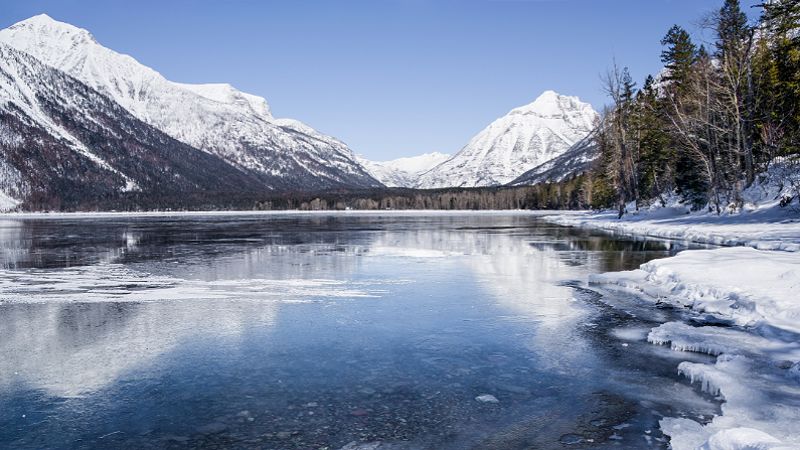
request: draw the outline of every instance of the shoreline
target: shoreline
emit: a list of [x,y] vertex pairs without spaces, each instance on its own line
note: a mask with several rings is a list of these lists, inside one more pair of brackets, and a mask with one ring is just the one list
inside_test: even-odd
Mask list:
[[722,401],[722,413],[706,424],[682,417],[664,417],[660,422],[661,430],[670,437],[673,450],[745,448],[800,449],[800,430],[795,426],[800,420],[800,323],[800,305],[795,292],[800,285],[800,221],[774,209],[765,213],[745,213],[734,216],[712,217],[703,214],[670,216],[668,210],[617,219],[608,213],[558,214],[543,217],[552,224],[622,234],[631,237],[665,239],[723,246],[715,249],[688,249],[670,257],[653,260],[632,271],[610,272],[589,276],[589,284],[612,291],[632,292],[647,303],[691,310],[696,316],[695,323],[667,322],[651,330],[646,339],[650,344],[670,346],[671,351],[701,353],[716,357],[716,362],[708,364],[683,361],[676,365],[676,371],[690,384]]

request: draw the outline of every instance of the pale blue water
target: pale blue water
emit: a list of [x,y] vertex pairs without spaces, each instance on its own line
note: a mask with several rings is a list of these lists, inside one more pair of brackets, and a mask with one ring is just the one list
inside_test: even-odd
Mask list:
[[[645,330],[681,312],[657,309],[631,298],[587,289],[583,282],[590,273],[634,268],[645,261],[674,253],[681,247],[660,241],[633,240],[551,226],[528,214],[461,214],[443,215],[285,215],[28,219],[0,220],[0,448],[345,448],[413,449],[634,448],[666,447],[656,422],[663,415],[710,416],[718,408],[677,377],[674,357],[665,349],[644,343]],[[483,404],[474,398],[487,393],[500,402]]]

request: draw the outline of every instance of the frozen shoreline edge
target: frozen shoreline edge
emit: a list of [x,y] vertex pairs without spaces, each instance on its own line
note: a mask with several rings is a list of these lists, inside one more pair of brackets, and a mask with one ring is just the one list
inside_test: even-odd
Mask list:
[[520,209],[512,210],[393,210],[321,210],[317,211],[297,210],[281,210],[259,211],[240,210],[222,211],[144,211],[138,212],[116,211],[81,212],[12,212],[0,213],[0,220],[7,219],[27,219],[31,218],[40,219],[82,218],[147,217],[195,217],[212,216],[216,217],[267,216],[347,215],[356,216],[362,215],[377,216],[383,215],[390,216],[439,215],[512,215],[540,217],[557,213],[578,214],[579,212],[572,211],[540,210],[524,210]]
[[[651,220],[609,220],[585,213],[570,215],[558,214],[541,217],[546,221],[557,225],[622,234],[630,237],[663,239],[724,246],[713,250],[685,250],[675,256],[652,261],[633,271],[599,274],[590,277],[589,283],[627,291],[657,302],[662,301],[727,318],[741,327],[737,332],[743,336],[739,343],[719,348],[717,333],[727,333],[729,329],[705,326],[689,327],[680,322],[668,322],[651,330],[647,341],[655,345],[670,345],[674,351],[709,353],[718,357],[715,364],[680,363],[675,369],[691,384],[700,383],[701,389],[723,400],[723,412],[705,425],[686,418],[666,417],[660,421],[661,430],[671,438],[671,448],[678,450],[700,449],[707,450],[738,448],[788,449],[800,448],[800,432],[792,431],[800,418],[800,409],[791,406],[800,396],[800,344],[787,345],[777,337],[772,339],[783,346],[780,352],[763,351],[764,327],[772,329],[777,325],[785,331],[800,336],[799,308],[790,301],[792,288],[797,287],[800,262],[800,243],[782,241],[779,235],[753,236],[749,239],[731,235],[737,226],[736,220],[721,225],[728,228],[726,233],[715,232],[713,221],[695,220],[693,224],[701,230]],[[748,271],[770,273],[762,286],[752,286],[753,280],[743,281],[734,261],[716,262],[713,258],[727,253],[734,256],[739,265],[748,264]],[[767,389],[756,387],[768,380],[773,384],[776,378],[784,383],[774,389],[782,391],[783,404],[770,403]],[[694,256],[704,264],[723,265],[723,271],[694,277],[703,266],[682,264],[681,257],[691,263]],[[790,229],[798,226],[795,222],[766,222],[754,224],[761,227],[779,224]],[[752,314],[738,314],[740,305],[752,304]],[[739,222],[742,231],[753,233],[753,224]],[[772,310],[765,316],[760,303],[767,303]],[[766,409],[770,420],[764,420],[759,408]],[[682,333],[667,332],[683,325]],[[736,282],[746,287],[740,289]]]

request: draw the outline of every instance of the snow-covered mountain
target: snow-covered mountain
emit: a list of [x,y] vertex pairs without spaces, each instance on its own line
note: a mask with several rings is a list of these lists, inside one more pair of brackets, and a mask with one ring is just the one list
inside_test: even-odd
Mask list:
[[424,188],[493,186],[509,183],[525,172],[562,154],[590,133],[599,117],[590,105],[581,101],[576,97],[564,96],[552,91],[546,91],[530,104],[514,109],[504,116],[496,120],[472,139],[469,143],[451,158],[422,174],[415,187]]
[[171,82],[152,69],[141,64],[131,57],[103,47],[85,30],[40,14],[0,31],[0,42],[32,55],[39,60],[72,76],[119,104],[134,116],[179,141],[218,157],[247,172],[255,174],[268,190],[310,190],[340,187],[372,187],[380,185],[357,161],[352,151],[342,142],[318,132],[296,120],[274,118],[265,99],[239,91],[226,84],[206,84],[194,85]]
[[594,131],[571,147],[564,153],[529,170],[508,184],[513,186],[532,185],[543,183],[559,182],[567,179],[574,175],[578,175],[586,172],[592,168],[601,155],[600,150],[596,142],[596,132]]
[[363,165],[372,176],[388,187],[414,187],[420,174],[429,170],[448,159],[450,155],[437,152],[433,152],[411,157],[399,158],[391,161],[377,162],[368,160],[363,158],[359,158],[359,162]]
[[164,198],[183,197],[201,192],[209,194],[264,191],[263,183],[255,174],[235,167],[217,156],[202,152],[171,137],[138,119],[112,100],[63,72],[42,63],[31,55],[0,43],[0,169],[0,209],[10,209],[23,202],[31,209],[63,209],[105,207],[125,194],[139,198],[150,207],[157,207]]

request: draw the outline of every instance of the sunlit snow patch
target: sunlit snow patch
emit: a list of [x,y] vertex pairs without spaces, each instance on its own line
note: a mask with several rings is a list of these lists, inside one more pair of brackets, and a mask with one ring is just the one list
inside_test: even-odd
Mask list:
[[650,343],[670,346],[674,351],[703,353],[717,357],[714,365],[683,361],[676,370],[704,392],[721,400],[722,414],[705,425],[686,418],[665,418],[660,423],[663,432],[670,436],[672,449],[773,449],[800,448],[800,357],[800,305],[797,294],[800,284],[800,253],[761,251],[750,248],[723,248],[713,250],[692,250],[683,252],[674,257],[655,260],[642,265],[638,270],[590,276],[590,283],[636,291],[655,301],[664,302],[714,316],[738,327],[692,326],[678,322],[669,322],[651,330],[646,337]]

